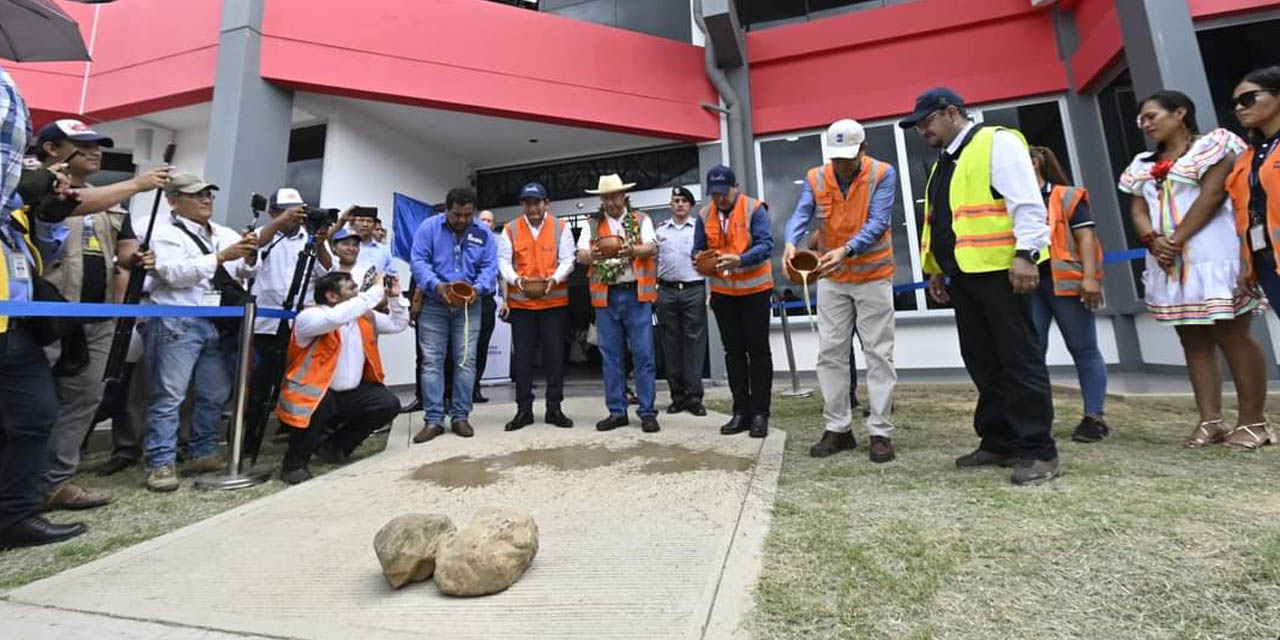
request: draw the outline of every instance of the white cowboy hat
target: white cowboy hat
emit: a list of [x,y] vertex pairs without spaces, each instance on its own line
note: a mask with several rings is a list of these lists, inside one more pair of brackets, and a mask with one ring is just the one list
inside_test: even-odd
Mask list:
[[598,188],[594,190],[590,189],[585,190],[587,194],[600,195],[626,191],[636,186],[636,183],[623,183],[618,173],[599,176]]

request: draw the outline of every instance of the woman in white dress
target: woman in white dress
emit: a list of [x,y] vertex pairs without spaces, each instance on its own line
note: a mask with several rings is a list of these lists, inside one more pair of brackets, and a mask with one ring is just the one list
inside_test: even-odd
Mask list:
[[[1120,178],[1119,190],[1133,195],[1131,212],[1135,231],[1149,250],[1144,278],[1148,311],[1161,323],[1174,326],[1181,341],[1201,419],[1185,443],[1186,447],[1201,447],[1229,440],[1236,431],[1249,430],[1271,443],[1276,439],[1264,417],[1266,378],[1264,354],[1250,332],[1251,319],[1263,305],[1241,261],[1241,242],[1225,186],[1236,156],[1247,147],[1242,139],[1222,128],[1200,136],[1196,126],[1194,102],[1178,91],[1160,91],[1141,101],[1137,123],[1157,145],[1156,152],[1139,154]],[[1237,389],[1239,412],[1235,428],[1225,425],[1222,410],[1222,376],[1217,357],[1218,349],[1225,356]]]

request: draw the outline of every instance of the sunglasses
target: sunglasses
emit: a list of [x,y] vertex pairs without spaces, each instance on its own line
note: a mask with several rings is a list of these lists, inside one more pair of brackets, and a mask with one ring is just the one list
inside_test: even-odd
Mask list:
[[1240,108],[1250,108],[1255,105],[1259,96],[1263,94],[1276,93],[1276,90],[1264,89],[1261,89],[1244,92],[1232,99],[1232,106]]

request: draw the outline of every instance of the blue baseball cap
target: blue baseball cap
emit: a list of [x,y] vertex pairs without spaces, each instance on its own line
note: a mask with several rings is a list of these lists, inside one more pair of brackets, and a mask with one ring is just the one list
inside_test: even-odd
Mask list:
[[359,236],[355,232],[348,228],[344,227],[332,235],[330,240],[335,243],[344,239],[353,238],[359,239]]
[[535,181],[525,184],[521,189],[519,199],[522,200],[530,198],[534,198],[540,200],[544,200],[548,197],[546,189],[541,183]]
[[733,186],[737,184],[736,174],[730,167],[723,165],[717,165],[709,170],[706,175],[706,189],[709,194],[725,194],[729,192]]
[[954,106],[962,108],[966,105],[963,98],[947,87],[937,87],[924,92],[917,97],[913,113],[899,122],[899,126],[904,129],[910,129],[934,112],[944,109],[949,106]]

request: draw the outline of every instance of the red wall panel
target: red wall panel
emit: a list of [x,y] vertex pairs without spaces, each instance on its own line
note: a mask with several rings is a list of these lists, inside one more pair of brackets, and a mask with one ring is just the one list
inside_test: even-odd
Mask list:
[[906,4],[846,14],[809,23],[774,28],[748,34],[754,129],[761,134],[820,127],[842,117],[873,119],[909,112],[914,98],[921,90],[940,85],[950,86],[973,104],[1064,90],[1066,86],[1065,69],[1059,60],[1051,16],[1045,11],[1033,11],[1026,0],[986,0],[982,3],[947,0],[919,0]]
[[263,76],[286,85],[323,92],[684,139],[718,139],[718,118],[699,104],[718,100],[703,70],[703,50],[688,44],[493,3],[464,0],[371,3],[367,0],[327,0],[320,12],[313,0],[270,0],[264,19]]

